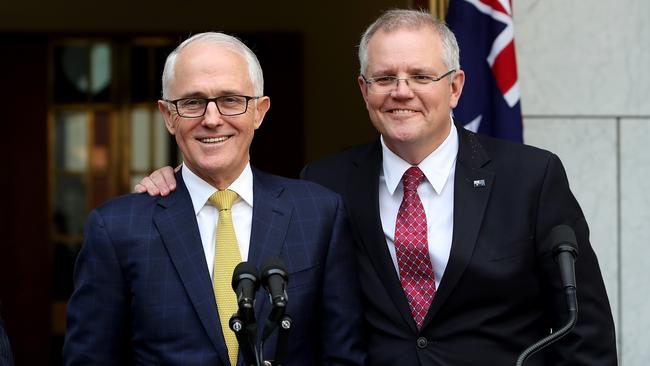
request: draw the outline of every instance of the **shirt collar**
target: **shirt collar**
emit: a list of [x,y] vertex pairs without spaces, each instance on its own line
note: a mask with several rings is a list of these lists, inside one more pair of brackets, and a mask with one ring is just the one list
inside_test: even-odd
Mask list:
[[[181,173],[186,186],[190,195],[195,213],[196,215],[201,210],[211,195],[218,190],[192,172],[190,169],[183,165]],[[253,205],[253,179],[252,170],[248,162],[246,166],[238,178],[227,188],[237,193],[239,197],[236,202],[242,200],[252,207]]]
[[[454,165],[458,151],[458,135],[455,125],[450,121],[451,124],[450,133],[440,146],[425,158],[418,166],[422,170],[427,181],[431,183],[437,194],[441,193],[449,177],[451,170]],[[381,135],[383,176],[389,193],[392,195],[401,181],[403,175],[412,165],[407,162],[393,152],[386,145]]]

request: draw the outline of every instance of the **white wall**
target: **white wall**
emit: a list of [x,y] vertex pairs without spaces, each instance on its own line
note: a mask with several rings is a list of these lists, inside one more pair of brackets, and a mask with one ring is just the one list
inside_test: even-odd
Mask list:
[[625,366],[646,366],[650,359],[650,310],[650,229],[650,188],[650,154],[647,150],[650,134],[650,0],[628,0],[623,2],[608,0],[514,0],[515,35],[524,119],[525,143],[549,149],[558,154],[565,164],[573,192],[581,204],[590,225],[592,243],[598,255],[614,315],[617,331],[620,365]]

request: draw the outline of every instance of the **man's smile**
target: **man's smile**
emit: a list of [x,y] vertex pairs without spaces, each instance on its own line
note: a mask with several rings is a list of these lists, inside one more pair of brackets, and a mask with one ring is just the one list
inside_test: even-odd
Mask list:
[[231,136],[223,136],[221,137],[215,137],[201,138],[197,139],[203,143],[207,143],[208,144],[224,142],[228,140]]

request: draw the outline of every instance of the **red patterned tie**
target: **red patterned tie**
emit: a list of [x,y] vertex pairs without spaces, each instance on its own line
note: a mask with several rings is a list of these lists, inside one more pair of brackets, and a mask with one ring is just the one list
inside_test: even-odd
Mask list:
[[423,172],[417,167],[411,167],[403,175],[404,196],[397,215],[395,237],[394,241],[401,283],[410,305],[413,318],[420,330],[435,293],[435,281],[428,249],[426,215],[417,190],[424,177]]

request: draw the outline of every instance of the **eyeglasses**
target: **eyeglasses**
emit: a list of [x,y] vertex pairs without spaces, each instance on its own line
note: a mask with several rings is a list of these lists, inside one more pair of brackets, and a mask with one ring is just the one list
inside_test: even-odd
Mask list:
[[411,90],[419,92],[427,92],[431,91],[431,88],[434,83],[448,76],[457,70],[452,69],[440,76],[420,75],[410,75],[404,78],[399,78],[395,76],[382,76],[371,78],[367,78],[362,75],[364,81],[368,87],[369,92],[377,94],[389,94],[397,89],[400,80],[405,81]]
[[184,98],[173,100],[164,100],[167,102],[173,104],[179,116],[186,118],[196,118],[204,116],[207,110],[207,107],[210,102],[215,102],[215,103],[220,114],[224,116],[231,116],[240,115],[246,113],[248,106],[248,101],[260,98],[259,96],[254,97],[250,96],[236,95],[227,95],[213,98]]

